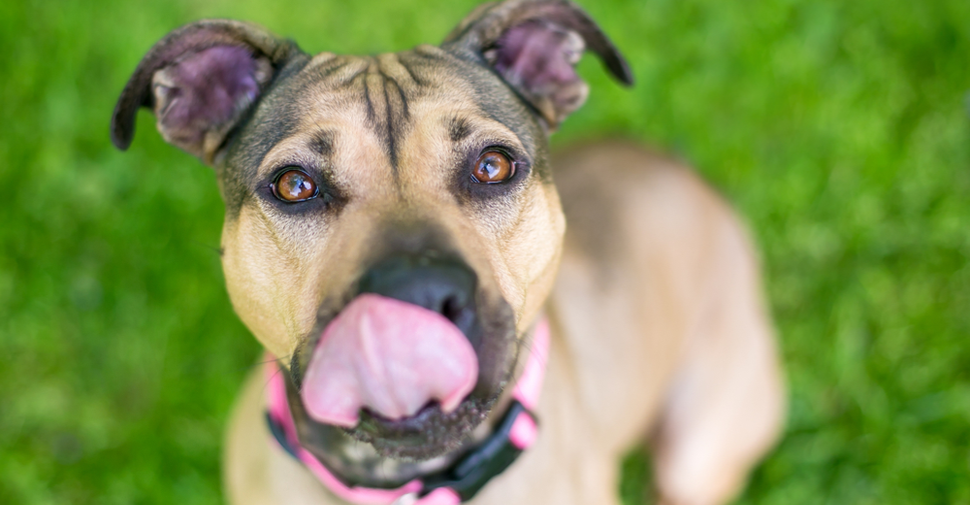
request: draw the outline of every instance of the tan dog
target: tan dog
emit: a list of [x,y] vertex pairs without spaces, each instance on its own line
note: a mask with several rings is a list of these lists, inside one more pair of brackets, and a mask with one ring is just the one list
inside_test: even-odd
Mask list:
[[[451,469],[493,436],[511,402],[509,393],[528,359],[537,322],[545,313],[552,329],[545,383],[535,414],[541,424],[536,444],[472,498],[475,504],[616,504],[618,459],[635,444],[652,443],[657,493],[665,504],[718,504],[740,491],[749,470],[777,437],[785,403],[776,353],[760,292],[757,263],[743,229],[729,207],[689,170],[624,143],[575,148],[550,159],[547,135],[585,100],[587,88],[572,69],[587,46],[622,83],[632,80],[623,58],[587,15],[566,0],[510,0],[478,8],[440,45],[369,57],[309,54],[251,24],[219,20],[197,22],[170,33],[146,55],[123,92],[112,120],[112,139],[123,150],[132,142],[137,108],[152,107],[163,138],[215,167],[227,209],[222,241],[224,271],[233,305],[245,324],[278,360],[298,444],[346,486],[389,489]],[[260,370],[248,380],[234,414],[227,439],[225,473],[228,498],[235,504],[343,504],[316,474],[273,442],[265,417],[267,376]],[[412,503],[423,495],[408,492],[395,503]]]

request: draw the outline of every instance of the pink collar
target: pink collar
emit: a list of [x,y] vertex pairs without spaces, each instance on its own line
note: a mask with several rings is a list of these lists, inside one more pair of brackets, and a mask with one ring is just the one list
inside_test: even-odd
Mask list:
[[[267,395],[267,414],[270,422],[281,430],[283,434],[277,434],[278,445],[282,445],[313,473],[333,494],[350,503],[361,505],[456,505],[470,498],[485,482],[476,483],[473,489],[466,490],[446,485],[430,489],[422,479],[416,479],[396,489],[382,489],[348,486],[342,482],[311,453],[300,445],[288,403],[285,382],[274,359],[270,359],[265,369],[268,376]],[[523,451],[534,443],[537,437],[537,426],[532,412],[537,406],[543,382],[548,354],[550,334],[548,321],[544,316],[536,325],[530,352],[522,374],[512,392],[513,404],[495,435],[483,445],[491,444],[494,448],[486,448],[488,452],[503,451],[508,454],[499,455],[500,462],[492,461],[484,463],[490,465],[488,479],[501,472]],[[502,442],[511,447],[500,448]]]

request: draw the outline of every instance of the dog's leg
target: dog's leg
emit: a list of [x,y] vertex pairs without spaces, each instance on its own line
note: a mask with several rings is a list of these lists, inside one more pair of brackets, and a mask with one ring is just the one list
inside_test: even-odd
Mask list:
[[784,405],[782,382],[772,333],[760,294],[760,282],[755,258],[742,228],[729,211],[716,228],[714,257],[716,262],[696,326],[688,338],[685,357],[671,385],[654,440],[655,481],[662,503],[670,505],[702,505],[725,503],[742,488],[750,469],[775,440],[782,424]]

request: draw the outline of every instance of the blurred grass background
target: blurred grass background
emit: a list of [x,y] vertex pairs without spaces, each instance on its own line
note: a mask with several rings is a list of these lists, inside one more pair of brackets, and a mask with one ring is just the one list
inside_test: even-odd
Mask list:
[[[763,249],[768,288],[791,386],[790,420],[784,440],[754,475],[739,503],[802,504],[970,504],[970,232],[970,129],[967,94],[970,84],[970,3],[965,0],[762,0],[581,0],[631,60],[639,85],[629,92],[611,83],[590,56],[581,65],[592,86],[591,98],[554,139],[557,144],[603,136],[632,137],[692,163],[740,208]],[[229,308],[217,255],[222,209],[212,171],[159,139],[148,113],[141,114],[136,142],[125,155],[109,146],[108,117],[125,81],[149,46],[174,27],[199,18],[221,16],[252,20],[297,40],[306,51],[373,53],[439,41],[476,2],[472,0],[389,1],[228,0],[155,2],[14,0],[0,3],[0,355],[7,360],[0,368],[0,504],[156,503],[206,504],[220,502],[219,457],[223,425],[237,389],[260,349]],[[649,502],[648,458],[637,452],[625,461],[622,491],[627,505]]]

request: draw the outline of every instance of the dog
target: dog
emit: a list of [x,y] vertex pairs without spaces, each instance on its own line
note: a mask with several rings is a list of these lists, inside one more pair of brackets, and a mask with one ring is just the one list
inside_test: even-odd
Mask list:
[[145,55],[122,92],[112,117],[111,140],[122,151],[131,145],[138,108],[152,109],[162,138],[214,167],[226,209],[220,252],[233,309],[269,353],[267,363],[248,378],[230,420],[224,458],[225,491],[231,504],[336,504],[340,503],[525,505],[617,504],[618,461],[630,448],[646,443],[652,452],[653,484],[660,504],[721,504],[740,492],[753,465],[772,447],[783,422],[785,395],[771,324],[762,298],[758,262],[744,228],[729,206],[689,169],[626,142],[599,142],[550,153],[548,136],[585,101],[588,88],[573,68],[587,48],[622,85],[634,82],[623,56],[587,14],[568,0],[508,0],[479,6],[437,46],[421,45],[409,51],[361,57],[321,53],[314,56],[255,25],[229,20],[198,21],[169,33]]

